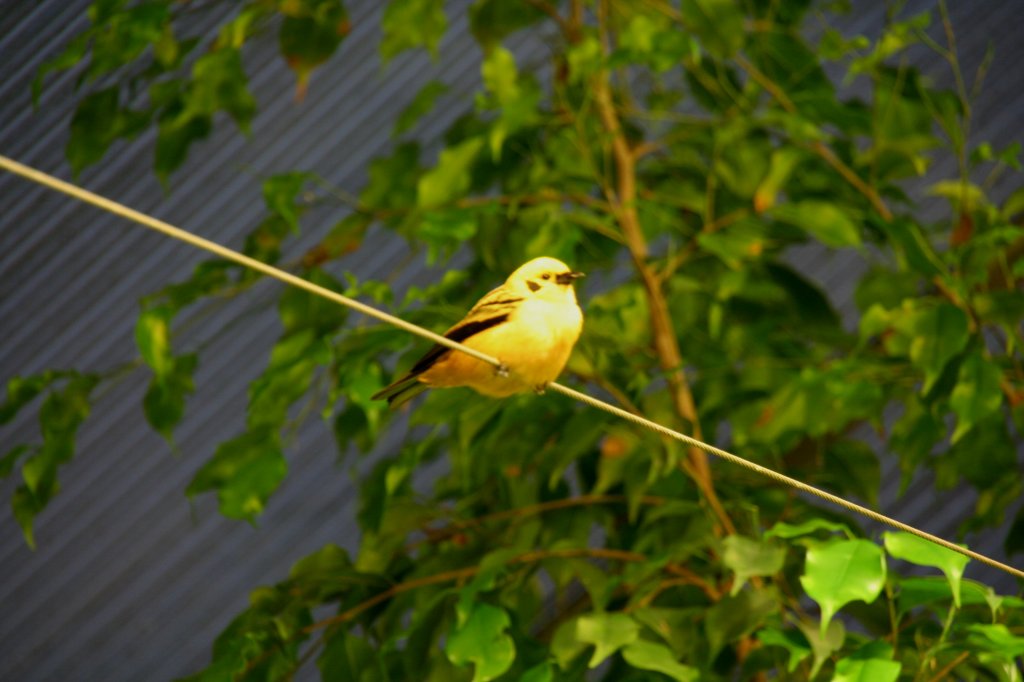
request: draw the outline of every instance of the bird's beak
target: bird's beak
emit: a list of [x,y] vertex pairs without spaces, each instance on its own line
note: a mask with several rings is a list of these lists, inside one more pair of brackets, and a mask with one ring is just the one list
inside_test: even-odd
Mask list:
[[564,285],[572,284],[574,280],[585,276],[585,274],[581,272],[567,272],[556,275],[556,283]]

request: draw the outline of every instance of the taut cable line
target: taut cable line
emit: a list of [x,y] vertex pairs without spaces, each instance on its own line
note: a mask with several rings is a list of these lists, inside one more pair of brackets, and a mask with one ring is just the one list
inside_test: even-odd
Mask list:
[[[50,175],[0,155],[0,168],[186,243],[357,311],[454,350],[465,353],[498,369],[504,367],[500,360],[372,307],[247,256]],[[1020,578],[1024,579],[1023,571],[830,493],[770,469],[558,383],[550,383],[550,389],[704,451],[806,493],[811,494],[868,518],[914,535]]]

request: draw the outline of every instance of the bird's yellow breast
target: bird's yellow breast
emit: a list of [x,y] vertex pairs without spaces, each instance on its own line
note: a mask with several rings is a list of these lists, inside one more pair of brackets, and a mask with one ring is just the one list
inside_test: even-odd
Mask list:
[[523,301],[510,315],[509,319],[466,340],[466,345],[498,358],[510,369],[509,376],[501,376],[488,364],[457,351],[450,352],[420,377],[423,382],[435,387],[456,386],[468,386],[483,394],[498,397],[540,388],[554,380],[561,372],[582,329],[582,312],[573,298],[558,303],[536,299]]

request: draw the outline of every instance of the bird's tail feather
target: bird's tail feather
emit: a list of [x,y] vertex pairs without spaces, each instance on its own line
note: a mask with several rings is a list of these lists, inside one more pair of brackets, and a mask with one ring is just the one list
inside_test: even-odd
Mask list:
[[427,385],[419,381],[417,375],[409,375],[391,384],[372,396],[372,399],[387,399],[390,409],[396,409],[429,388]]

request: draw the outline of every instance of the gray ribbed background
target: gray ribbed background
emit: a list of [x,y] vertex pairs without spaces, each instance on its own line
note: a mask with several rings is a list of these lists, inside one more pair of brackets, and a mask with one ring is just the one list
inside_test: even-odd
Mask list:
[[[314,419],[288,451],[290,473],[256,528],[220,518],[210,495],[190,507],[182,490],[216,444],[242,430],[247,384],[264,364],[278,330],[272,302],[279,285],[264,282],[240,300],[196,316],[182,347],[214,339],[202,356],[196,394],[176,435],[181,451],[176,455],[146,427],[139,405],[147,377],[138,372],[105,393],[80,433],[77,457],[60,471],[63,490],[37,522],[38,551],[28,551],[10,514],[0,516],[0,680],[161,680],[193,672],[206,663],[213,638],[245,604],[249,588],[281,579],[295,560],[331,541],[353,550],[358,540],[354,518],[356,493],[346,468],[336,466],[336,449],[327,428]],[[257,180],[284,169],[309,169],[352,191],[363,186],[367,161],[389,149],[392,121],[427,79],[440,78],[453,87],[437,111],[414,132],[429,147],[456,116],[470,107],[480,53],[466,32],[465,0],[449,3],[450,29],[438,62],[404,54],[384,70],[376,57],[380,2],[349,1],[353,31],[327,68],[315,72],[305,101],[295,103],[292,77],[270,38],[246,57],[260,110],[247,141],[226,122],[210,139],[197,145],[165,195],[152,173],[152,135],[115,145],[108,157],[79,178],[86,187],[234,248],[265,214]],[[186,277],[202,254],[11,176],[0,174],[0,380],[50,367],[109,368],[135,355],[132,334],[139,296]],[[38,111],[31,108],[28,88],[38,67],[86,25],[83,0],[8,0],[0,5],[0,153],[66,178],[69,173],[63,154],[71,112],[73,73],[49,77]],[[992,140],[997,149],[1019,137],[1024,101],[1024,45],[1014,42],[1024,22],[1024,1],[951,2],[966,71],[972,74],[989,40],[996,44],[996,60],[975,114],[976,139]],[[895,500],[895,477],[887,473],[882,509],[947,537],[974,506],[971,494],[936,495],[924,480],[902,499]],[[847,258],[797,253],[794,257],[848,315],[856,264]],[[338,266],[366,276],[387,274],[406,249],[392,236],[374,235],[373,245]],[[36,436],[33,409],[0,432],[0,451]],[[848,23],[851,31],[875,33],[881,21],[881,3],[863,3],[872,7]],[[344,214],[320,209],[306,223],[308,244]],[[545,57],[540,44],[520,41],[510,44],[523,59],[539,62]],[[1002,532],[971,541],[974,547],[998,555]],[[932,55],[916,55],[939,80],[948,81],[948,72]],[[1012,586],[993,572],[971,566],[967,575]],[[214,27],[224,14],[196,14],[198,25]],[[17,480],[0,483],[0,498],[6,506]],[[433,276],[415,267],[401,281]],[[402,433],[394,433],[379,449],[386,450]],[[934,170],[950,174],[952,161]]]

